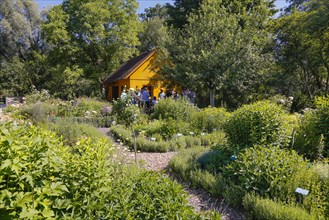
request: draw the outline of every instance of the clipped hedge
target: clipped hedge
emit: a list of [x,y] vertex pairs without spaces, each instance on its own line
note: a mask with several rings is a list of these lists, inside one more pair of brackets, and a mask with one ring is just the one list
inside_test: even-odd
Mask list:
[[251,147],[254,145],[286,145],[289,141],[289,137],[292,135],[286,133],[288,129],[284,127],[284,121],[283,119],[284,113],[283,109],[279,106],[268,101],[260,101],[253,104],[248,105],[244,105],[231,114],[231,116],[225,125],[224,129],[227,134],[229,143],[233,146],[235,146],[241,149]]

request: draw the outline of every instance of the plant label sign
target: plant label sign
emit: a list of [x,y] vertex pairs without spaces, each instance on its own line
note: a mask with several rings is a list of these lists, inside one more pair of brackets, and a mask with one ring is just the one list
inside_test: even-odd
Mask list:
[[296,188],[295,192],[301,194],[305,196],[308,195],[309,191],[305,189],[300,188]]

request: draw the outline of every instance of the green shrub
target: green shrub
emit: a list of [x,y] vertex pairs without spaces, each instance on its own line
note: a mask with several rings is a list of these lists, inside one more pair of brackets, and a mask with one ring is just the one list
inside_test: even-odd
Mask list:
[[196,129],[199,133],[204,132],[211,133],[217,130],[222,130],[224,125],[228,119],[230,114],[223,108],[213,108],[207,107],[209,108],[205,108],[200,111],[195,111],[192,116],[191,122],[191,126]]
[[[158,134],[155,134],[150,137],[144,136],[145,131],[141,131],[139,135],[137,135],[137,149],[144,152],[166,152],[189,147],[199,146],[201,145],[201,141],[199,137],[189,136],[183,136],[179,137],[177,136],[171,139],[167,140],[162,140],[162,136]],[[126,145],[132,149],[133,147],[133,141],[132,132],[123,125],[116,125],[111,127],[111,133],[115,139],[119,139],[121,141]],[[156,140],[152,140],[151,138],[156,138]]]
[[145,131],[145,132],[148,137],[152,137],[156,134],[158,134],[162,136],[162,138],[167,140],[172,138],[178,133],[180,133],[186,135],[191,131],[189,122],[179,121],[170,118],[166,120],[155,120],[151,122],[147,125],[145,125],[142,127],[138,127],[138,129],[146,130]]
[[58,115],[56,116],[63,117],[97,117],[102,116],[102,109],[107,106],[107,107],[111,108],[111,107],[108,102],[100,101],[94,99],[86,98],[83,98],[75,100],[68,102],[60,101],[57,103],[58,109]]
[[268,101],[261,101],[250,105],[245,105],[241,107],[235,111],[227,122],[225,126],[225,131],[228,136],[228,140],[231,145],[239,147],[241,149],[255,145],[270,145],[268,144],[277,145],[288,144],[290,134],[285,133],[286,129],[283,127],[283,118],[284,112],[281,107]]
[[319,159],[323,157],[328,157],[329,153],[329,97],[319,97],[315,99],[316,110],[312,110],[306,111],[300,122],[300,126],[296,133],[296,139],[293,147],[299,152],[311,160],[315,160]]
[[153,108],[154,112],[151,114],[151,118],[160,120],[163,119],[169,119],[169,118],[180,121],[189,121],[194,112],[198,111],[199,110],[188,101],[184,99],[180,99],[176,100],[169,98],[166,99],[160,100]]
[[187,204],[186,194],[180,185],[166,177],[158,174],[116,164],[109,159],[114,149],[110,147],[101,140],[95,141],[88,139],[80,139],[77,144],[70,147],[64,147],[54,134],[46,130],[26,124],[0,123],[0,158],[1,162],[0,173],[0,216],[5,219],[143,219],[220,219],[218,214],[195,214],[192,207]]
[[307,110],[301,118],[299,122],[299,126],[296,131],[294,142],[292,148],[296,150],[300,154],[313,161],[321,158],[323,154],[324,148],[324,139],[319,130],[318,123],[318,117],[316,111],[312,110]]
[[[66,119],[64,120],[71,123],[86,124],[92,125],[95,127],[110,127],[114,119],[112,116],[98,116],[96,117],[64,117]],[[63,117],[62,117],[52,117],[48,118],[48,121],[52,123],[61,123],[59,122],[63,121]]]
[[309,214],[308,212],[301,208],[293,205],[287,205],[267,199],[261,198],[252,193],[246,195],[243,199],[243,205],[247,213],[248,220],[249,219],[274,220],[313,220],[318,219],[314,216]]
[[295,173],[291,176],[287,182],[285,187],[286,193],[282,194],[280,200],[294,205],[296,199],[296,195],[295,191],[297,187],[308,190],[309,194],[306,196],[304,196],[301,207],[308,211],[312,214],[316,216],[321,219],[325,219],[329,217],[329,177],[329,169],[328,165],[318,163],[314,165],[311,165],[310,169],[306,170],[301,170]]
[[191,182],[192,186],[196,187],[200,187],[206,190],[215,195],[220,195],[222,192],[222,180],[220,175],[216,175],[216,176],[209,172],[204,170],[201,170],[201,166],[198,160],[199,157],[209,151],[209,149],[202,147],[193,147],[195,148],[184,149],[180,150],[170,161],[169,164],[170,168],[174,173],[179,175],[183,179],[186,181]]
[[206,133],[202,133],[200,137],[201,139],[201,145],[204,146],[208,146],[213,147],[225,145],[227,144],[227,140],[226,135],[223,131],[216,131],[208,134]]
[[63,142],[67,145],[71,146],[77,143],[77,141],[81,138],[87,137],[95,141],[99,139],[105,139],[109,141],[106,137],[93,126],[92,125],[84,124],[73,123],[64,119],[62,119],[55,124],[49,123],[48,125],[50,130],[54,131],[58,136],[63,138]]
[[228,164],[231,160],[230,158],[235,154],[233,149],[229,148],[225,146],[220,147],[222,148],[217,147],[210,150],[205,153],[198,158],[198,162],[201,164],[201,168],[206,170],[214,174],[217,174],[221,172],[222,168]]
[[201,138],[197,136],[186,136],[184,137],[185,139],[186,147],[189,148],[196,147],[200,147],[201,145]]
[[271,198],[279,197],[285,194],[284,186],[288,182],[290,177],[295,173],[299,172],[299,170],[306,170],[307,164],[296,152],[283,149],[278,148],[280,147],[271,147],[267,148],[260,146],[254,146],[254,147],[246,149],[238,155],[236,160],[231,163],[224,168],[223,176],[227,179],[231,181],[236,185],[240,186],[247,192],[253,191],[262,196],[268,196]]
[[25,97],[26,99],[26,103],[31,104],[38,102],[45,102],[50,100],[51,98],[51,97],[48,91],[44,89],[40,91],[39,91],[34,88],[33,87],[33,91],[30,94]]
[[44,123],[48,121],[48,117],[53,116],[55,116],[57,113],[57,107],[58,106],[43,102],[37,102],[35,103],[30,105],[26,105],[22,107],[18,110],[17,114],[21,115],[31,120],[32,122],[37,123]]
[[116,117],[117,122],[126,126],[133,127],[131,126],[139,124],[139,122],[144,120],[144,114],[141,109],[134,105],[128,100],[130,99],[119,99],[113,101],[113,113]]
[[323,156],[325,157],[329,157],[329,96],[325,96],[327,97],[318,97],[315,102],[316,108],[317,106],[317,111],[316,113],[318,118],[317,123],[317,124],[319,131],[320,134],[323,135],[324,141],[324,152]]
[[[59,177],[61,174],[61,169],[65,162],[60,154],[67,152],[67,148],[63,146],[61,142],[56,139],[55,134],[43,129],[27,124],[0,123],[0,159],[1,163],[0,172],[0,212],[5,219],[27,219],[42,219],[55,217],[56,211],[53,207],[57,204],[67,202],[65,195],[68,189],[64,182]],[[58,205],[57,210],[62,209]]]
[[170,148],[170,143],[163,141],[154,141],[146,139],[143,137],[137,137],[137,149],[143,152],[167,152],[173,149]]

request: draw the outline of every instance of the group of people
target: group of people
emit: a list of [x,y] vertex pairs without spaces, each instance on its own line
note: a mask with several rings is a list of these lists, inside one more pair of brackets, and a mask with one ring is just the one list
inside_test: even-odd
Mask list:
[[[168,89],[167,88],[166,93],[163,88],[161,88],[157,98],[156,96],[151,97],[151,95],[147,87],[145,85],[141,90],[137,88],[136,87],[136,91],[134,88],[131,88],[127,91],[124,87],[124,89],[121,95],[121,99],[126,99],[129,97],[131,100],[132,104],[136,104],[136,105],[144,107],[146,109],[145,111],[149,112],[152,107],[153,106],[157,104],[159,100],[165,99],[168,98],[172,98],[176,100],[181,97],[180,94],[173,89]],[[195,93],[187,89],[186,89],[182,91],[182,96],[189,100],[190,102],[194,104],[195,98]]]

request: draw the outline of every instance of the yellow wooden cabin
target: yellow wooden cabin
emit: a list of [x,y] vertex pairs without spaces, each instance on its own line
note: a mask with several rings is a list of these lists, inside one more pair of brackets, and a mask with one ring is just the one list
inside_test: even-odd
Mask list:
[[102,82],[106,92],[106,99],[111,100],[119,98],[124,88],[128,89],[132,87],[135,91],[144,87],[145,85],[148,89],[151,97],[155,96],[157,97],[160,91],[160,82],[155,80],[156,74],[155,69],[153,64],[156,57],[156,50],[152,50],[131,59],[124,63],[114,72],[106,79]]

